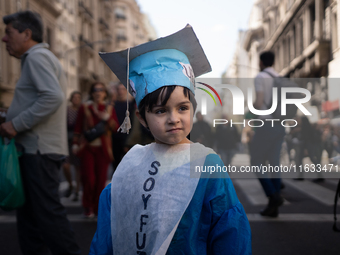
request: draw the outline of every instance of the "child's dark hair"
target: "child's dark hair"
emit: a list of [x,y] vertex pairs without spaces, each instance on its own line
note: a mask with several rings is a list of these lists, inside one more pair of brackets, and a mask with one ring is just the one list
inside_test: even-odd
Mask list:
[[[162,106],[166,105],[167,102],[173,92],[177,86],[178,85],[173,85],[169,86],[166,86],[162,87],[151,93],[145,96],[141,102],[140,103],[138,108],[139,112],[139,113],[145,122],[146,122],[145,113],[147,111],[151,111],[153,106],[157,104],[158,100],[159,96],[160,97]],[[197,107],[197,103],[194,95],[191,90],[185,87],[183,87],[183,93],[185,97],[189,98],[190,102],[192,103],[194,112],[195,112]]]

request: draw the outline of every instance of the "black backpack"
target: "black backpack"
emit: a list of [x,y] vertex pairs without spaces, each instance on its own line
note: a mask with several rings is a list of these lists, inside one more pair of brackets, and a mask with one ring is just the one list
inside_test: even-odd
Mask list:
[[[286,119],[290,119],[294,118],[296,114],[298,109],[296,105],[294,104],[287,104],[286,107],[286,115],[282,115],[281,112],[281,88],[288,87],[299,87],[296,83],[291,80],[291,79],[283,77],[277,77],[268,72],[264,71],[262,71],[269,75],[274,79],[273,88],[277,88],[278,96],[278,101],[276,110],[272,113],[273,119],[279,119],[281,120]],[[286,95],[287,99],[296,99],[303,98],[303,97],[302,93],[294,92],[292,93],[287,93]],[[268,106],[268,110],[272,104],[272,102],[271,102],[269,108]]]

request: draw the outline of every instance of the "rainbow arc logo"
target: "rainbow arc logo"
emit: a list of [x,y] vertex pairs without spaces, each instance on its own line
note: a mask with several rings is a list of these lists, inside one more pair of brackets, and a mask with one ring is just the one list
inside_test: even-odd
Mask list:
[[[221,99],[219,95],[213,87],[205,83],[201,82],[197,82],[197,83],[207,87],[208,88],[212,91],[214,92],[214,93],[217,97],[222,107],[222,103]],[[202,90],[206,92],[206,93],[210,95],[210,96],[213,100],[216,106],[217,104],[217,103],[214,97],[211,92],[206,89],[199,87],[197,87],[197,88]]]

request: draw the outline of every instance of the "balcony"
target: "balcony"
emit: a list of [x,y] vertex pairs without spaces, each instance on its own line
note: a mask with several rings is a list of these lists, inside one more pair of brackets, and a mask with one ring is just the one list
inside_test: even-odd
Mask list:
[[127,41],[127,36],[125,35],[117,35],[116,38],[116,42],[119,43],[122,41]]
[[90,22],[93,18],[93,14],[85,4],[81,1],[80,1],[78,5],[79,7],[79,14],[84,18],[89,20]]
[[126,15],[122,13],[116,13],[115,16],[117,20],[126,20]]
[[62,4],[57,0],[37,0],[37,3],[41,6],[43,6],[56,18],[60,16],[63,10]]
[[284,68],[280,73],[280,75],[285,76],[296,69],[298,66],[305,65],[306,61],[308,68],[304,70],[303,76],[308,77],[321,76],[325,76],[324,72],[326,72],[327,66],[330,60],[330,48],[331,46],[329,41],[322,41],[314,40],[308,47],[304,49],[303,53],[292,60],[287,67]]
[[93,43],[90,42],[81,35],[79,35],[79,43],[80,54],[81,58],[85,56],[93,56],[95,53],[93,47]]
[[112,5],[110,1],[104,1],[106,0],[103,1],[104,9],[107,10],[108,12],[112,12]]
[[103,18],[99,18],[100,29],[103,30],[109,30],[109,27],[108,22],[107,24]]

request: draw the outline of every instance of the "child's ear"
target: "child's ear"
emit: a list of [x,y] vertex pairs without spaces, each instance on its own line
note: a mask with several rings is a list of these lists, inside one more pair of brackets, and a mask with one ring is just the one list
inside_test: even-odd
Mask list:
[[148,128],[148,125],[147,124],[140,114],[139,110],[137,109],[135,112],[135,114],[141,124],[146,128]]

